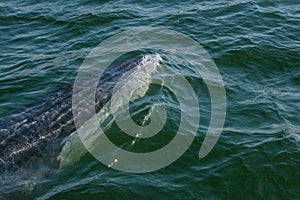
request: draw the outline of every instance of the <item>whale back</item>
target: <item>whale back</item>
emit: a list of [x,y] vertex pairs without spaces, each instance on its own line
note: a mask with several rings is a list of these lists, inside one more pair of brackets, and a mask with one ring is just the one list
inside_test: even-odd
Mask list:
[[[64,137],[75,131],[74,118],[72,111],[72,94],[73,84],[69,84],[28,106],[24,109],[5,117],[0,118],[0,171],[15,170],[19,169],[22,166],[29,166],[34,165],[35,161],[42,157],[46,159],[53,168],[58,166],[56,156],[62,148],[62,142]],[[117,81],[121,78],[123,74],[135,68],[142,60],[144,56],[140,56],[121,62],[113,63],[105,70],[102,77],[99,81],[95,98],[96,111],[98,111],[103,105],[109,101],[114,87]]]

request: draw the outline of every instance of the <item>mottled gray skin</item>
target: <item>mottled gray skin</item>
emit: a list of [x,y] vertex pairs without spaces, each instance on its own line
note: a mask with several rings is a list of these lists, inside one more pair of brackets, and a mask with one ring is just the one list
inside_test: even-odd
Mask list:
[[[32,105],[30,105],[25,109],[6,117],[0,119],[0,172],[7,171],[16,170],[23,166],[32,166],[38,160],[43,158],[49,162],[49,165],[57,166],[56,157],[62,146],[62,142],[63,138],[73,132],[75,129],[73,118],[72,109],[72,83],[59,90],[50,94]],[[99,82],[96,93],[96,111],[100,109],[110,98],[112,93],[113,88],[116,82],[123,74],[125,72],[132,69],[140,63],[142,59],[142,56],[117,64],[110,65],[104,73],[101,80]]]

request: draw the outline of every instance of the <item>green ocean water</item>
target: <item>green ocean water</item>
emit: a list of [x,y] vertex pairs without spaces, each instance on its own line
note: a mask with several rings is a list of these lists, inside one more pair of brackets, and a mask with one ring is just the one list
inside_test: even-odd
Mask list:
[[[4,118],[20,110],[55,91],[74,80],[78,69],[88,53],[102,41],[116,34],[131,28],[145,26],[166,28],[178,31],[192,38],[203,46],[217,65],[225,85],[227,100],[227,115],[222,135],[211,153],[203,159],[198,159],[198,153],[207,129],[211,115],[209,94],[202,78],[193,76],[188,67],[173,62],[173,66],[188,79],[195,90],[200,104],[201,118],[196,138],[190,147],[181,158],[165,168],[144,174],[133,174],[114,170],[100,163],[88,153],[74,164],[65,168],[46,170],[38,168],[31,171],[16,172],[6,181],[5,174],[0,174],[0,199],[235,199],[300,199],[300,193],[300,47],[300,1],[259,0],[231,1],[218,0],[210,1],[123,1],[57,0],[49,2],[39,1],[0,1],[0,117]],[[165,90],[163,98],[159,86],[151,86],[146,97],[132,105],[133,118],[138,124],[145,113],[150,99],[160,102],[170,102],[169,120],[161,134],[147,145],[147,140],[140,140],[133,151],[142,152],[155,149],[167,144],[173,137],[172,132],[177,129],[177,125],[180,114],[176,108],[172,109],[177,102]],[[130,139],[119,133],[116,123],[105,133],[119,145],[131,150],[127,144]]]

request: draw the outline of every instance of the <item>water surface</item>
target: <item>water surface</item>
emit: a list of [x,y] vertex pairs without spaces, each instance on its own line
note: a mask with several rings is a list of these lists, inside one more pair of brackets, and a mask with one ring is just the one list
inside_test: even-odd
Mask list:
[[[210,116],[210,101],[207,89],[201,78],[192,76],[187,67],[174,63],[173,68],[179,68],[197,90],[201,113],[201,120],[197,136],[190,148],[181,158],[168,167],[155,172],[144,174],[132,174],[116,171],[103,165],[87,154],[74,165],[62,169],[42,170],[20,172],[10,176],[11,181],[1,183],[1,198],[54,199],[200,199],[208,198],[213,199],[252,198],[295,199],[300,198],[300,118],[300,5],[298,1],[261,0],[229,1],[220,0],[210,1],[121,1],[57,0],[49,2],[12,0],[0,2],[0,65],[0,116],[5,117],[17,112],[74,80],[77,70],[87,54],[102,41],[115,34],[132,27],[141,26],[162,27],[171,29],[184,33],[200,43],[209,53],[217,65],[224,81],[227,95],[227,116],[222,136],[212,152],[202,160],[198,159],[197,155],[207,129]],[[137,122],[145,115],[145,107],[151,98],[156,98],[160,102],[167,100],[176,106],[176,102],[165,90],[162,97],[160,88],[152,86],[147,97],[141,100],[132,111]],[[166,144],[172,137],[172,130],[176,130],[176,123],[180,114],[176,108],[170,109],[172,117],[163,134],[150,145],[138,145],[136,151],[142,151]],[[118,137],[118,130],[114,125],[108,132],[120,146],[128,144],[126,138]],[[7,175],[1,174],[0,181]],[[25,178],[18,181],[20,176]]]

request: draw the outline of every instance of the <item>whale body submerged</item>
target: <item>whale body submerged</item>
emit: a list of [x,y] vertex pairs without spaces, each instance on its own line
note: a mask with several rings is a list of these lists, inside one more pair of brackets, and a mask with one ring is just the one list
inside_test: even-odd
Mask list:
[[[0,172],[6,171],[17,170],[23,166],[30,166],[39,159],[44,158],[50,163],[48,164],[56,168],[59,164],[56,158],[63,146],[62,142],[65,137],[76,131],[73,119],[74,117],[72,111],[72,83],[50,94],[46,97],[29,106],[25,109],[6,117],[0,118]],[[111,97],[113,88],[118,80],[131,70],[134,74],[134,69],[144,60],[146,55],[142,55],[116,64],[114,63],[109,66],[105,71],[97,86],[95,105],[96,105],[96,112],[107,103]]]

